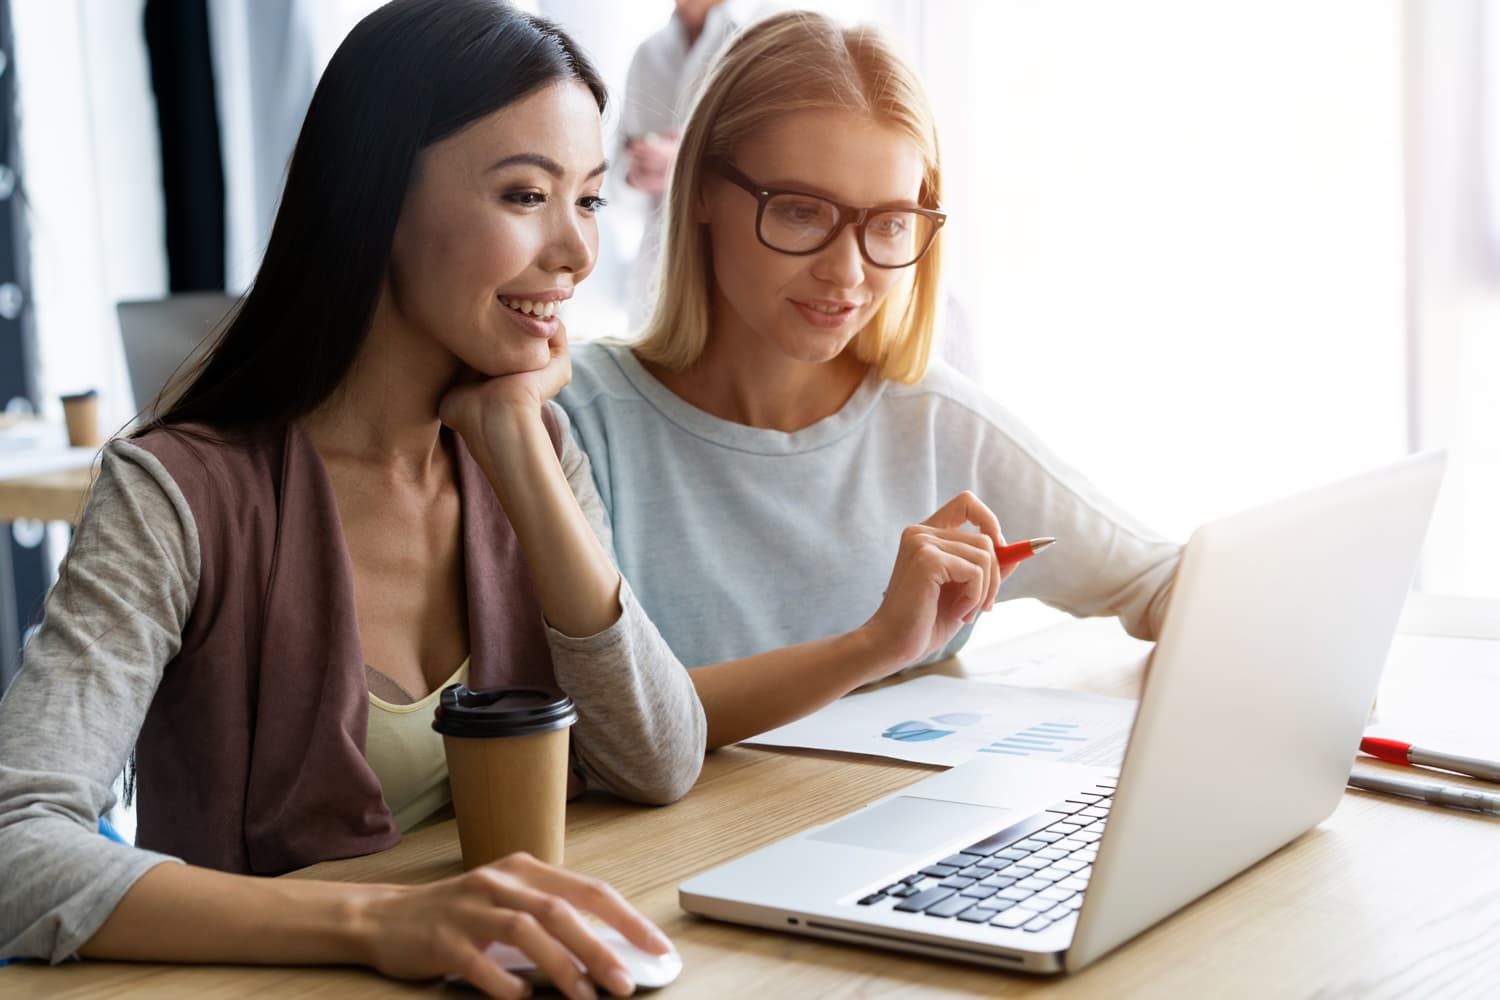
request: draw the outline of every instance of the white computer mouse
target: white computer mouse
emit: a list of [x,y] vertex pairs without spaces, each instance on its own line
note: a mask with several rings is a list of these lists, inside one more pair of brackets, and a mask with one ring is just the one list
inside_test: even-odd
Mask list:
[[[666,986],[675,980],[683,969],[682,959],[675,948],[664,955],[657,955],[638,948],[611,926],[589,923],[589,930],[616,955],[639,989],[654,989]],[[500,966],[537,984],[549,982],[544,975],[535,965],[529,957],[514,947],[497,942],[488,946],[487,955]]]

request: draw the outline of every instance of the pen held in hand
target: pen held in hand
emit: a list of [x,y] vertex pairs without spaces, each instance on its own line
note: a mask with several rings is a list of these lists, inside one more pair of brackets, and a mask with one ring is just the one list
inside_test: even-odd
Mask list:
[[1439,752],[1419,747],[1402,741],[1372,737],[1366,737],[1361,740],[1360,749],[1364,753],[1392,763],[1433,767],[1493,782],[1500,782],[1500,763]]
[[1458,786],[1426,781],[1414,781],[1359,772],[1350,773],[1347,784],[1351,787],[1401,797],[1422,800],[1434,805],[1454,808],[1474,810],[1485,813],[1500,815],[1500,795],[1481,792]]
[[1022,541],[1002,546],[997,546],[995,550],[998,561],[1003,565],[1010,565],[1029,558],[1048,546],[1052,545],[1057,539],[1050,537],[1042,537]]

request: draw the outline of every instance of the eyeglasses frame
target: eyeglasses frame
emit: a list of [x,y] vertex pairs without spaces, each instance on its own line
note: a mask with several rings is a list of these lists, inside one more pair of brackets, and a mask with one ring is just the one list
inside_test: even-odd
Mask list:
[[[917,264],[930,249],[947,218],[947,214],[940,209],[893,207],[858,208],[842,204],[824,196],[792,188],[770,187],[754,181],[727,160],[715,160],[711,168],[726,180],[749,193],[758,200],[755,230],[759,243],[776,252],[793,256],[806,256],[819,253],[833,243],[847,226],[855,225],[857,244],[864,259],[874,267],[891,270],[897,270]],[[827,237],[815,247],[799,251],[786,250],[772,245],[762,236],[762,221],[768,201],[779,195],[792,195],[816,199],[834,207],[839,213],[838,221]],[[872,216],[889,212],[909,212],[924,216],[935,224],[926,244],[912,261],[898,265],[881,264],[873,259],[865,245],[866,222]]]

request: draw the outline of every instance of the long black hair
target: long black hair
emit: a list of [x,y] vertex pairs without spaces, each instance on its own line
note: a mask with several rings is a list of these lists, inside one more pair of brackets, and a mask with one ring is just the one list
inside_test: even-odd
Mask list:
[[283,424],[308,413],[331,395],[345,377],[367,333],[387,267],[393,237],[419,153],[428,146],[549,84],[572,79],[587,85],[602,113],[607,98],[603,81],[587,57],[558,26],[495,0],[394,0],[365,17],[339,46],[316,88],[295,148],[267,249],[252,286],[203,360],[174,381],[140,429],[194,422],[222,429]]

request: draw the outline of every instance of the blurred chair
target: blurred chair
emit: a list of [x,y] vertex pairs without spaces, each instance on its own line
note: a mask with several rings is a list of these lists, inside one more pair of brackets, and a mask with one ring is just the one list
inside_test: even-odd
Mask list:
[[222,292],[197,292],[173,295],[160,299],[118,302],[117,309],[124,354],[136,410],[141,411],[152,405],[172,375],[191,358],[194,362],[209,345],[209,334],[216,332],[239,298]]

